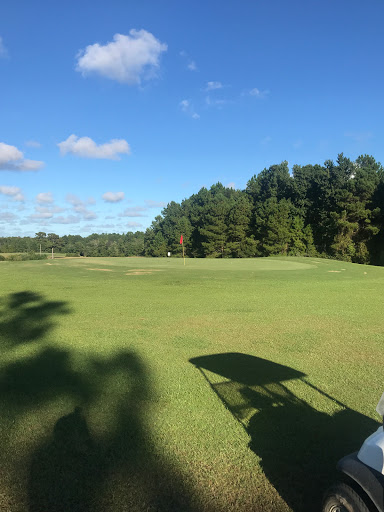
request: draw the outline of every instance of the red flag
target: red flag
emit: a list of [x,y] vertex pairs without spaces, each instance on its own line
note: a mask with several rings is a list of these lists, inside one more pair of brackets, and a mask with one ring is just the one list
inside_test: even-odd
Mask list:
[[183,235],[181,235],[180,240],[180,244],[183,244]]

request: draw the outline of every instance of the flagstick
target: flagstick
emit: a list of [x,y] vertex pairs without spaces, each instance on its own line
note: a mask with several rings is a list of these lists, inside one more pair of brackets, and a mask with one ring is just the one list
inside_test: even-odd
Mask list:
[[185,265],[185,258],[184,249],[184,245],[182,242],[183,255],[184,263],[184,267]]

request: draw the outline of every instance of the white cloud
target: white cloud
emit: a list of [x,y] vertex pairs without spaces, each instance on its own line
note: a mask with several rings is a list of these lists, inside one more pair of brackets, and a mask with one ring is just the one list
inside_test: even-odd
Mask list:
[[25,145],[32,148],[39,148],[43,145],[37,141],[31,140],[25,142]]
[[235,189],[236,187],[235,188],[235,183],[233,182],[231,182],[227,184],[226,187],[227,188]]
[[205,100],[207,105],[210,106],[221,107],[226,104],[230,103],[230,100],[220,99],[213,99],[209,96],[207,96]]
[[66,199],[66,201],[72,205],[74,211],[82,216],[83,219],[86,220],[96,219],[97,217],[96,213],[86,208],[86,203],[82,201],[79,197],[73,194],[67,194]]
[[[63,212],[66,209],[56,206],[36,206],[35,208],[35,212],[28,216],[28,219],[33,221],[34,220],[46,220],[54,218],[54,214]],[[55,222],[55,220],[52,221]]]
[[66,201],[71,204],[71,205],[76,206],[84,205],[85,204],[78,196],[69,193],[69,194],[66,195]]
[[127,208],[122,212],[118,215],[121,217],[146,217],[143,212],[147,212],[147,208],[138,206],[139,207],[133,207]]
[[211,82],[207,82],[207,85],[205,90],[208,92],[209,91],[215,90],[223,88],[223,86],[221,82],[217,81],[209,81]]
[[103,200],[107,202],[114,203],[118,202],[123,200],[125,196],[124,192],[107,192],[102,195]]
[[6,195],[12,197],[13,200],[18,201],[24,201],[24,197],[20,188],[19,187],[11,186],[0,186],[0,194]]
[[179,54],[183,58],[188,60],[187,69],[189,69],[191,71],[198,71],[198,69],[195,61],[189,58],[189,57],[187,53],[188,52],[183,51],[179,52]]
[[166,206],[166,203],[164,202],[158,202],[151,200],[144,200],[145,203],[148,208],[161,208]]
[[52,214],[56,213],[60,213],[65,211],[65,208],[63,208],[56,206],[50,206],[46,207],[39,206],[35,207],[35,211],[42,213],[52,213]]
[[8,57],[8,52],[5,46],[4,45],[2,37],[0,35],[0,58],[4,58]]
[[156,72],[159,67],[159,62],[161,53],[167,51],[167,45],[162,43],[149,32],[145,30],[139,30],[131,29],[129,35],[115,34],[112,41],[104,45],[97,43],[88,46],[83,50],[78,53],[76,70],[84,74],[95,73],[116,81],[129,84],[140,84],[143,79],[149,79],[156,76]]
[[184,99],[186,100],[182,100],[179,105],[182,111],[189,115],[194,119],[199,119],[200,117],[194,110],[194,109],[190,101],[191,100]]
[[269,95],[269,90],[265,90],[263,91],[258,89],[258,88],[254,88],[249,91],[249,95],[255,97],[262,99]]
[[140,223],[134,222],[128,222],[126,225],[131,228],[136,227],[142,227],[144,226]]
[[114,139],[107,143],[97,145],[90,137],[82,137],[80,138],[73,134],[64,141],[57,144],[59,146],[61,154],[64,155],[70,153],[80,157],[101,159],[120,160],[119,154],[130,154],[130,149],[129,144],[123,139]]
[[0,142],[0,170],[19,171],[36,171],[42,168],[44,164],[44,162],[25,159],[23,153],[14,146],[13,146]]
[[70,215],[66,217],[64,217],[60,216],[55,218],[52,222],[54,223],[63,224],[75,224],[80,222],[82,218],[71,215]]
[[78,207],[74,209],[76,213],[77,213],[81,214],[84,220],[92,220],[97,218],[97,214],[94,212],[81,207]]
[[36,195],[36,201],[40,204],[49,204],[53,203],[53,197],[51,192],[43,192]]
[[2,222],[13,223],[17,218],[17,216],[12,213],[6,212],[2,212],[4,213],[0,213],[0,222]]
[[53,214],[50,212],[38,212],[33,214],[32,214],[28,217],[30,220],[39,219],[49,219],[53,217]]

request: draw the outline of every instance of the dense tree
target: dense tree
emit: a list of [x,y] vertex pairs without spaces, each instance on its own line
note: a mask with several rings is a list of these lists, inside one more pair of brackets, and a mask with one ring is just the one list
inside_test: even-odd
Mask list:
[[53,248],[67,253],[89,256],[125,256],[142,255],[162,257],[171,252],[173,256],[182,256],[179,236],[183,235],[186,254],[190,257],[246,257],[276,255],[323,255],[353,262],[384,264],[384,169],[372,156],[361,155],[354,162],[340,153],[335,161],[328,160],[322,165],[293,166],[291,175],[286,161],[269,167],[251,177],[244,190],[234,190],[218,182],[208,189],[204,187],[180,203],[171,201],[154,220],[145,233],[141,232],[121,234],[93,234],[84,238],[78,235],[68,235],[60,237],[52,233],[37,232],[35,238],[5,237],[0,239],[0,252],[17,252],[38,251],[41,243],[43,251]]
[[212,195],[210,200],[205,206],[202,213],[203,226],[198,229],[202,238],[202,242],[201,243],[204,250],[204,255],[210,257],[223,257],[226,249],[227,239],[227,219],[230,205],[221,194]]
[[248,257],[255,256],[257,244],[251,231],[252,204],[245,194],[241,195],[235,200],[231,204],[227,218],[227,236],[226,255],[233,257]]
[[35,238],[39,246],[39,250],[40,254],[46,250],[46,246],[45,248],[46,242],[46,238],[47,236],[45,232],[38,232],[35,234]]
[[59,251],[63,245],[62,241],[58,235],[54,233],[48,233],[47,238],[47,245],[52,251],[52,256],[53,258],[54,251]]

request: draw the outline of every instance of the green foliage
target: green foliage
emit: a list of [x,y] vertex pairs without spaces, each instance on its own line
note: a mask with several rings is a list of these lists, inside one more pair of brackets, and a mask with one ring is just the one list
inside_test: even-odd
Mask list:
[[28,253],[22,253],[10,254],[6,257],[7,258],[3,257],[3,260],[16,261],[39,260],[44,260],[48,258],[45,254],[41,254],[30,252]]
[[142,256],[144,253],[144,233],[139,231],[135,233],[131,232],[124,234],[110,233],[112,234],[93,234],[84,238],[79,235],[67,235],[60,237],[54,234],[49,237],[44,237],[45,233],[40,232],[36,234],[35,238],[23,237],[25,238],[13,237],[0,237],[0,252],[8,253],[29,252],[40,252],[40,240],[42,241],[41,246],[43,252],[51,252],[53,243],[55,253],[59,252],[74,256],[107,256],[111,255],[118,256]]
[[218,182],[209,189],[203,187],[199,192],[179,203],[171,202],[155,220],[145,236],[145,255],[156,256],[165,252],[164,246],[175,255],[180,255],[179,237],[183,233],[186,252],[189,257],[246,257],[276,255],[299,255],[314,256],[319,253],[348,261],[368,263],[374,258],[384,260],[384,228],[380,229],[384,224],[384,185],[384,172],[382,166],[371,157],[366,155],[360,156],[353,162],[340,153],[335,163],[329,159],[322,165],[294,166],[291,177],[287,162],[270,166],[251,178],[244,191],[227,188]]
[[205,257],[224,257],[227,241],[227,219],[229,212],[230,203],[226,199],[223,194],[216,194],[211,196],[210,200],[205,206],[202,212],[203,226],[198,229],[202,239],[201,244],[203,248]]
[[0,253],[34,252],[51,250],[88,257],[105,256],[145,256],[163,257],[170,251],[172,256],[181,257],[183,249],[179,242],[183,234],[185,255],[189,257],[223,258],[227,257],[242,258],[258,256],[279,255],[313,256],[319,254],[341,260],[362,263],[384,264],[384,168],[370,155],[361,155],[353,162],[341,153],[335,161],[328,160],[322,165],[294,165],[291,175],[287,161],[268,167],[251,177],[243,191],[225,187],[220,181],[209,188],[202,187],[197,193],[179,203],[171,201],[154,220],[145,233],[141,232],[121,234],[93,234],[84,238],[78,235],[69,235],[61,237],[54,233],[37,232],[35,238],[0,237]]
[[34,253],[30,252],[25,255],[22,256],[24,256],[26,260],[43,260],[47,259],[47,255],[45,254]]
[[242,195],[233,201],[227,217],[228,224],[227,231],[227,236],[226,253],[233,257],[248,257],[255,256],[257,247],[257,244],[251,231],[252,204],[246,195]]
[[12,261],[22,261],[26,259],[24,254],[10,254],[7,256],[7,260]]
[[280,254],[287,255],[289,250],[292,236],[292,228],[294,208],[290,200],[284,199],[278,201],[276,197],[270,197],[256,209],[256,237],[260,240],[259,251],[260,255],[265,256]]

